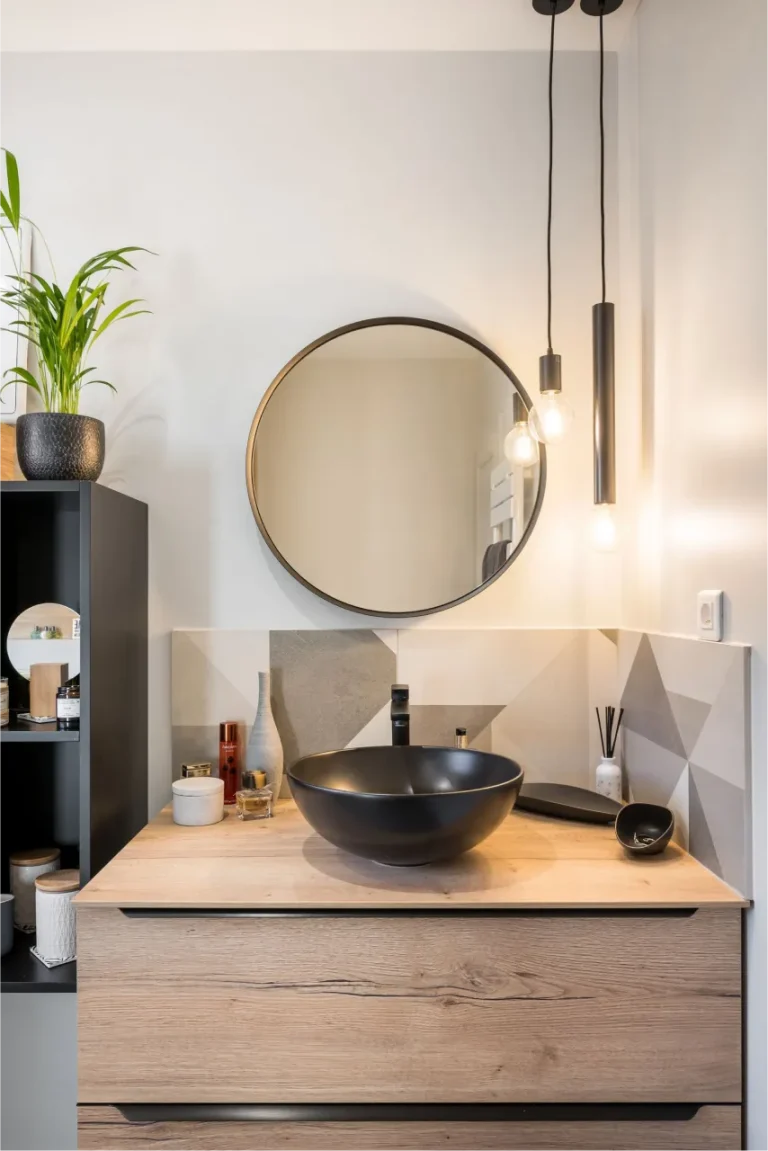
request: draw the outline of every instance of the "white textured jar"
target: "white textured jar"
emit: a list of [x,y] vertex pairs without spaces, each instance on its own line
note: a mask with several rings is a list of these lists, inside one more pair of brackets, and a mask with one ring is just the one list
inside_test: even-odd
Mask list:
[[224,815],[224,783],[222,779],[206,777],[191,777],[174,781],[172,785],[173,799],[173,819],[176,824],[191,826],[214,824],[222,820]]
[[76,936],[75,909],[72,902],[79,889],[80,877],[78,870],[66,869],[42,876],[36,880],[36,908],[37,924],[36,951],[44,959],[50,962],[67,962],[76,958]]
[[14,924],[20,931],[31,932],[35,930],[36,918],[36,900],[35,881],[41,875],[60,870],[60,852],[58,848],[43,848],[15,852],[10,855],[10,872],[11,892],[14,897]]

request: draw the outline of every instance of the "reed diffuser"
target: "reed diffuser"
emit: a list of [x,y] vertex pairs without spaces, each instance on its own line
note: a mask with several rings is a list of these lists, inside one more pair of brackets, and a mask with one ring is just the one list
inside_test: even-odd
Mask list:
[[602,752],[602,759],[595,771],[595,791],[618,802],[622,802],[622,772],[616,756],[616,747],[624,710],[621,709],[616,721],[616,709],[610,705],[604,708],[604,728],[600,715],[600,709],[596,707],[596,712]]

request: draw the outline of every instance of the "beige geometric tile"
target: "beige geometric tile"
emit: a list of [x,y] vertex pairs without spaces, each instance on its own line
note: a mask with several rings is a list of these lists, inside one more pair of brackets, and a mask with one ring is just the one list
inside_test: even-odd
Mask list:
[[691,638],[654,634],[650,634],[649,639],[664,686],[666,690],[711,704],[715,702],[733,661],[742,658],[745,649],[741,646],[722,643],[714,643]]
[[748,740],[747,727],[748,714],[746,689],[747,685],[746,650],[742,649],[735,652],[724,681],[689,755],[691,760],[702,768],[740,788],[744,788],[746,784],[746,767]]
[[396,629],[374,629],[374,634],[396,654],[397,652],[397,638],[398,634]]
[[468,742],[472,744],[489,725],[502,709],[500,705],[411,705],[410,739],[411,745],[454,747],[456,727],[466,728]]
[[470,705],[509,704],[573,639],[575,631],[556,629],[519,630],[509,629],[487,630],[427,630],[412,629],[398,631],[398,682],[409,684],[413,704],[439,704]]
[[229,720],[252,723],[258,702],[258,672],[268,670],[268,631],[211,629],[191,631],[173,631],[172,639],[172,724],[186,726],[207,725]]
[[347,748],[390,745],[392,741],[392,733],[390,709],[390,702],[386,702],[380,709],[345,745]]
[[617,706],[619,698],[617,694],[617,669],[618,653],[617,644],[607,637],[604,631],[595,629],[587,632],[587,660],[589,751],[590,765],[596,765],[602,754],[600,735],[594,708],[599,708],[602,723],[605,714],[604,710],[607,705]]
[[590,711],[586,670],[588,637],[586,632],[574,632],[570,641],[560,652],[508,705],[491,723],[491,743],[493,752],[509,756],[524,768],[526,781],[561,782],[583,787],[593,787],[594,764],[590,759],[589,736]]

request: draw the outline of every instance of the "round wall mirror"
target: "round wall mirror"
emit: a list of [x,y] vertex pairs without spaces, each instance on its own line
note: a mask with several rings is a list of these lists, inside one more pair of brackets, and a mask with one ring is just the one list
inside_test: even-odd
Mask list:
[[379,616],[411,616],[435,612],[469,598],[499,576],[516,558],[534,527],[545,492],[546,452],[525,434],[530,399],[509,367],[475,338],[439,323],[409,318],[383,318],[352,324],[329,333],[300,352],[272,382],[253,420],[247,448],[247,487],[256,522],[273,553],[299,581],[326,599],[356,611]]
[[72,679],[80,673],[80,615],[67,606],[56,603],[42,603],[26,609],[19,614],[9,628],[6,643],[8,657],[16,672],[25,679],[30,679],[30,665],[40,663],[66,665],[65,679]]

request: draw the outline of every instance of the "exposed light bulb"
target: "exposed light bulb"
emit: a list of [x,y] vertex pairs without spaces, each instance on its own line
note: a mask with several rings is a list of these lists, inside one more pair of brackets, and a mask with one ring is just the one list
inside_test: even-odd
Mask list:
[[607,504],[595,505],[594,517],[592,523],[592,541],[595,549],[604,552],[611,552],[615,550],[618,536],[614,505]]
[[530,466],[536,463],[538,456],[538,450],[537,445],[530,432],[527,420],[518,421],[507,435],[504,442],[504,453],[509,461],[520,466]]
[[556,391],[542,391],[529,415],[529,426],[531,433],[536,440],[548,445],[556,445],[562,441],[570,429],[574,416],[573,410],[563,397],[562,392]]

